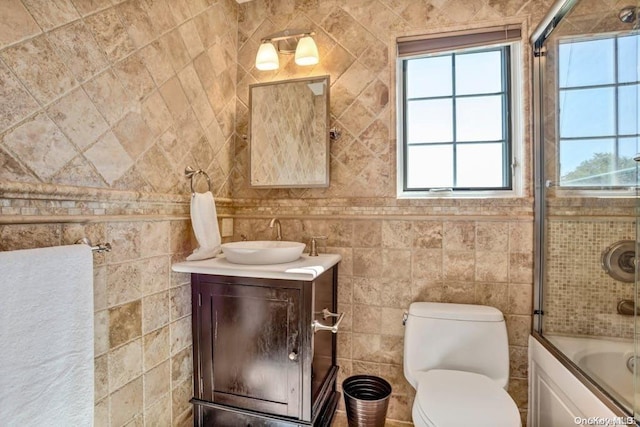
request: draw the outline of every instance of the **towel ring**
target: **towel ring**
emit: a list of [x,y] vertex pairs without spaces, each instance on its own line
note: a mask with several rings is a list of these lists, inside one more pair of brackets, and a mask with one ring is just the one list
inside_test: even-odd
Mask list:
[[190,179],[190,184],[191,192],[195,194],[194,185],[194,178],[199,174],[201,174],[206,178],[208,187],[208,191],[211,191],[211,185],[210,178],[207,173],[200,169],[196,170],[194,170],[191,166],[187,166],[185,169],[185,176]]

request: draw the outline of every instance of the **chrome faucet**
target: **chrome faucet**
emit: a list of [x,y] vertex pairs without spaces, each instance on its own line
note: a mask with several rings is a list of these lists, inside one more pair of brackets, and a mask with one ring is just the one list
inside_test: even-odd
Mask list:
[[278,218],[272,218],[269,225],[270,228],[276,227],[276,238],[277,242],[282,240],[282,235],[281,224]]

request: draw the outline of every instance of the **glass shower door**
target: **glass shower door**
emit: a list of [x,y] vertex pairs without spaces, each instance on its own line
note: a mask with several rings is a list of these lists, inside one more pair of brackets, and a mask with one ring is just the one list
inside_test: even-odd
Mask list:
[[640,307],[639,265],[634,268],[634,248],[640,247],[638,184],[638,165],[633,159],[640,151],[639,111],[640,85],[638,60],[640,56],[637,20],[639,1],[619,2],[603,2],[599,0],[567,0],[558,3],[557,14],[544,29],[536,43],[536,82],[540,87],[536,123],[540,123],[537,145],[537,205],[536,220],[538,232],[537,303],[535,330],[564,356],[569,364],[587,378],[588,386],[617,413],[640,416],[640,330],[637,325],[634,306]]

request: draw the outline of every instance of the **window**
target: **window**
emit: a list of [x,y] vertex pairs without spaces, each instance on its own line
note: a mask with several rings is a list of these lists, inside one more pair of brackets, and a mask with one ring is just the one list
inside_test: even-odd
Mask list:
[[411,41],[411,48],[404,49],[402,40],[398,42],[399,60],[399,169],[399,194],[403,197],[415,197],[446,194],[465,195],[494,192],[513,192],[515,180],[513,173],[515,141],[513,106],[514,68],[515,57],[519,58],[519,47],[512,41],[504,42],[505,38],[510,40],[519,39],[520,31],[499,29],[495,31]]
[[624,187],[636,184],[637,176],[636,166],[633,157],[638,153],[640,140],[638,110],[640,83],[636,65],[640,54],[638,34],[602,38],[586,39],[568,39],[560,42],[558,52],[558,171],[560,186],[572,188],[609,188]]

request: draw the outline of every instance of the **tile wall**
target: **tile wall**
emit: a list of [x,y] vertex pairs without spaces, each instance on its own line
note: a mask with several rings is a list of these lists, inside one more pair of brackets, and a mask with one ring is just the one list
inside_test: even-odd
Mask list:
[[[506,314],[512,363],[510,390],[524,415],[527,408],[526,358],[532,300],[533,224],[531,178],[531,137],[528,119],[530,96],[528,33],[549,9],[551,1],[411,0],[286,0],[278,1],[256,0],[240,5],[238,27],[237,133],[233,196],[236,219],[236,239],[243,233],[250,238],[271,238],[267,220],[274,215],[281,218],[285,238],[306,241],[313,235],[328,235],[325,250],[339,252],[345,257],[340,267],[339,308],[348,312],[347,331],[340,335],[339,353],[342,376],[363,372],[381,374],[395,385],[388,418],[397,422],[410,421],[413,391],[402,375],[403,331],[400,320],[403,312],[413,300],[480,303],[496,306]],[[525,123],[524,197],[510,200],[418,200],[396,199],[395,74],[395,41],[397,37],[499,25],[516,22],[523,25],[523,104]],[[342,137],[330,145],[331,185],[322,189],[251,189],[246,182],[248,142],[243,138],[247,133],[250,84],[317,75],[330,75],[332,125],[342,130]],[[265,72],[254,69],[255,55],[262,37],[287,28],[312,28],[320,53],[320,63],[312,67],[297,67],[290,56],[280,55],[280,70]]]
[[95,242],[111,242],[113,252],[94,255],[95,335],[95,426],[192,426],[190,398],[192,394],[190,291],[188,275],[171,274],[170,263],[182,259],[195,247],[188,218],[189,186],[182,173],[187,165],[208,171],[221,215],[230,214],[231,176],[234,138],[237,4],[231,0],[210,1],[200,0],[3,0],[0,25],[0,250],[71,244],[84,235]]
[[[115,245],[112,254],[96,256],[96,425],[186,425],[190,423],[190,340],[187,277],[171,275],[168,267],[193,247],[188,220],[188,187],[181,173],[187,164],[206,170],[211,176],[221,215],[236,216],[235,236],[269,237],[268,218],[281,216],[285,237],[305,241],[317,233],[330,236],[322,250],[341,252],[340,307],[349,313],[348,329],[340,338],[339,351],[343,377],[354,372],[375,372],[391,380],[395,387],[389,418],[401,423],[410,420],[412,391],[402,378],[402,331],[398,318],[411,300],[426,300],[487,303],[502,309],[507,317],[512,365],[510,392],[526,414],[526,337],[529,332],[532,285],[532,215],[530,126],[525,122],[524,197],[511,200],[398,200],[395,196],[395,37],[521,22],[526,36],[548,9],[552,0],[256,0],[238,6],[233,0],[5,0],[0,20],[0,243],[2,250],[70,243],[82,235]],[[248,85],[255,82],[327,74],[331,77],[331,115],[344,136],[331,147],[331,185],[325,189],[253,190],[246,185]],[[263,74],[252,68],[260,37],[289,27],[311,27],[315,32],[322,60],[317,67],[299,68],[283,56],[280,71]],[[528,117],[530,92],[528,83],[522,88],[524,116]],[[523,81],[527,83],[530,67],[525,41]]]

